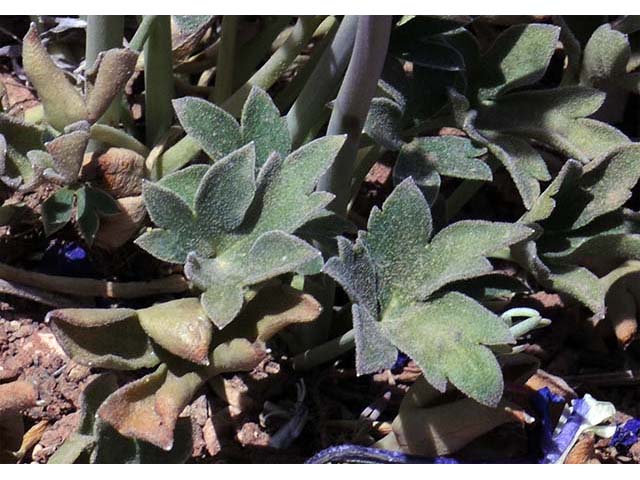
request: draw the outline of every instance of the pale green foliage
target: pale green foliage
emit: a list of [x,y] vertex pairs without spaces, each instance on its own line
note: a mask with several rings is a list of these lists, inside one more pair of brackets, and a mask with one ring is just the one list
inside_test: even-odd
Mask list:
[[552,25],[529,24],[511,27],[503,32],[488,51],[481,56],[474,42],[458,43],[465,58],[469,86],[463,96],[451,89],[449,95],[456,122],[473,140],[486,147],[502,164],[511,176],[528,210],[540,194],[539,182],[551,180],[544,161],[531,140],[535,140],[570,158],[586,163],[629,141],[627,137],[613,127],[587,117],[595,113],[603,104],[605,97],[601,92],[590,88],[576,86],[537,90],[523,89],[540,80],[547,69],[556,46],[560,29]]
[[559,174],[522,220],[526,222],[540,222],[544,234],[535,242],[530,241],[513,249],[514,257],[544,285],[571,296],[586,306],[598,317],[604,316],[606,295],[613,284],[623,277],[640,270],[640,241],[637,214],[619,210],[631,196],[631,190],[640,178],[640,145],[628,144],[615,149],[607,155],[584,166],[572,161],[567,162]]
[[438,194],[441,181],[440,176],[487,181],[492,181],[492,173],[491,168],[478,158],[488,151],[483,148],[476,148],[468,138],[451,136],[440,136],[438,137],[418,137],[409,142],[402,145],[393,171],[394,183],[398,184],[407,177],[411,176],[422,191],[430,205],[434,202]]
[[580,78],[582,84],[595,87],[605,91],[610,91],[615,88],[637,92],[640,85],[640,74],[629,71],[633,68],[631,64],[631,49],[627,35],[614,29],[608,23],[599,27],[593,34],[586,45],[583,54]]
[[[354,303],[354,327],[356,331],[357,367],[359,375],[389,367],[395,358],[393,346],[410,354],[421,367],[428,381],[441,391],[445,389],[447,379],[462,391],[481,403],[495,405],[502,394],[501,372],[495,357],[484,345],[511,343],[513,339],[503,321],[468,297],[459,293],[437,294],[438,290],[454,281],[471,278],[491,271],[492,267],[486,257],[496,250],[523,240],[533,232],[524,225],[475,221],[462,221],[449,226],[432,237],[432,223],[428,204],[411,178],[400,183],[387,199],[382,210],[372,210],[366,233],[361,233],[353,247],[346,239],[339,242],[340,255],[329,260],[323,269],[344,287]],[[467,362],[473,362],[475,367],[469,370]]]
[[252,143],[234,151],[211,166],[193,166],[165,177],[157,183],[144,183],[143,196],[151,218],[159,228],[147,232],[136,241],[138,245],[160,259],[176,263],[185,263],[185,273],[203,293],[202,302],[207,314],[220,329],[234,319],[244,304],[244,296],[249,287],[287,272],[318,273],[322,264],[320,253],[292,234],[306,224],[327,214],[326,207],[333,196],[324,192],[313,192],[314,186],[333,161],[343,142],[343,137],[323,137],[308,144],[283,158],[276,152],[271,155],[255,179],[256,146]]
[[214,104],[195,97],[185,97],[173,101],[178,118],[186,133],[195,140],[207,155],[216,161],[242,146],[254,141],[256,153],[255,168],[260,168],[274,151],[285,157],[291,151],[291,138],[284,119],[267,93],[255,86],[251,91],[244,105],[241,116],[241,125],[228,113]]

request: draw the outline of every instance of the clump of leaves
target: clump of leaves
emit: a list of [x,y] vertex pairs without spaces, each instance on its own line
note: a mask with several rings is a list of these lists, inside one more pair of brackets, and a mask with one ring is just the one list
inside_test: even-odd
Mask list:
[[[637,213],[622,208],[631,195],[631,190],[640,178],[640,144],[629,144],[617,148],[607,155],[584,165],[572,160],[567,162],[557,176],[521,221],[538,225],[539,237],[512,248],[513,257],[529,270],[541,284],[574,298],[591,310],[596,321],[605,315],[605,305],[609,304],[614,310],[621,307],[620,302],[607,300],[612,287],[621,285],[625,278],[640,270],[640,225]],[[622,305],[635,308],[633,297]],[[614,291],[611,298],[619,298],[621,294]]]
[[352,310],[356,342],[356,366],[359,375],[390,367],[395,361],[398,349],[408,354],[421,368],[428,382],[440,391],[444,391],[449,381],[464,393],[482,404],[495,406],[502,395],[503,383],[500,367],[489,346],[508,344],[515,340],[501,319],[468,296],[445,288],[450,283],[488,273],[493,269],[486,257],[502,246],[508,246],[524,240],[532,234],[532,230],[524,225],[478,221],[463,221],[452,224],[433,236],[432,221],[429,206],[411,178],[397,186],[384,203],[382,210],[374,209],[370,215],[367,232],[360,232],[354,245],[343,237],[339,241],[340,254],[327,262],[323,270],[341,284],[354,303]]
[[313,191],[320,176],[329,168],[344,141],[342,136],[322,137],[285,156],[290,148],[288,133],[269,97],[255,88],[244,106],[241,128],[232,117],[208,102],[194,98],[180,99],[175,102],[179,118],[188,134],[199,140],[204,150],[216,161],[212,166],[195,165],[166,176],[156,183],[144,182],[143,197],[151,219],[159,228],[152,229],[136,240],[137,245],[163,261],[185,264],[185,275],[203,292],[201,299],[204,310],[218,328],[224,328],[237,316],[247,299],[251,298],[264,282],[285,273],[313,274],[320,271],[323,263],[320,252],[294,234],[310,222],[331,216],[325,208],[334,197],[330,193]]
[[[102,309],[62,309],[49,312],[47,320],[66,354],[76,362],[92,367],[116,370],[134,370],[156,368],[153,372],[118,389],[111,386],[97,399],[89,399],[97,413],[85,416],[98,419],[93,423],[82,423],[77,436],[72,438],[63,458],[69,460],[68,455],[79,456],[81,452],[93,448],[92,461],[104,454],[109,459],[109,446],[114,442],[120,443],[120,436],[149,443],[167,451],[174,449],[174,432],[179,415],[201,386],[214,376],[227,372],[250,371],[267,355],[266,342],[281,330],[292,324],[313,321],[320,313],[320,306],[312,297],[284,285],[274,284],[261,290],[248,304],[232,325],[221,331],[214,328],[197,298],[184,298],[136,310],[124,308]],[[122,442],[122,447],[132,459],[144,454],[154,455],[158,452],[134,441]],[[176,444],[177,452],[183,452],[184,447]]]
[[[433,118],[431,124],[460,127],[476,145],[483,148],[505,168],[513,180],[526,209],[530,209],[540,194],[540,183],[552,180],[544,157],[540,151],[542,146],[584,164],[602,156],[618,146],[629,143],[629,139],[614,127],[589,117],[603,105],[606,94],[590,86],[602,86],[601,82],[585,80],[584,85],[573,85],[544,88],[538,86],[547,71],[561,33],[560,26],[533,23],[513,26],[503,31],[488,50],[481,52],[476,38],[463,26],[438,32],[438,37],[446,48],[446,55],[415,48],[429,58],[429,63],[420,56],[420,63],[450,66],[451,70],[444,83],[437,75],[428,77],[434,90],[447,92],[452,119],[443,114],[443,110],[434,110],[442,116]],[[370,113],[369,133],[380,145],[397,150],[403,147],[403,132],[409,132],[419,118],[408,109],[413,100],[410,85],[394,68],[381,85],[387,98],[374,99]],[[426,182],[432,192],[439,181],[434,173],[449,175],[424,154],[424,160],[414,163],[409,172],[423,178],[425,170],[430,172]],[[467,175],[474,180],[491,180],[490,170],[480,162],[474,162],[474,169]],[[458,177],[469,163],[467,155],[457,153],[445,163],[452,165],[459,163]],[[411,22],[435,20],[414,19],[401,27],[408,28]],[[419,137],[408,144],[422,141]]]
[[31,191],[45,183],[52,183],[61,187],[42,204],[41,211],[45,234],[51,235],[66,225],[74,215],[81,234],[88,244],[92,244],[100,224],[100,217],[117,214],[119,210],[113,198],[101,190],[90,185],[84,185],[80,180],[80,173],[90,134],[90,126],[99,119],[122,89],[132,73],[138,55],[129,49],[113,49],[101,54],[92,68],[87,73],[87,93],[84,98],[69,81],[62,70],[55,65],[41,42],[36,28],[33,24],[23,41],[23,61],[26,74],[37,91],[44,110],[46,125],[32,125],[0,112],[0,177],[9,187],[26,192]]

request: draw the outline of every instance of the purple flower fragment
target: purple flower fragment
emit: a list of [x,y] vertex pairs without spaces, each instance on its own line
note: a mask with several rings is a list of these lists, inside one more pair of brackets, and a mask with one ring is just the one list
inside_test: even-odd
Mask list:
[[63,242],[54,240],[48,246],[37,269],[44,273],[55,275],[81,277],[88,277],[92,276],[94,269],[91,261],[85,249],[76,242]]
[[615,433],[611,439],[610,444],[612,446],[622,453],[626,453],[630,447],[631,447],[640,440],[640,419],[633,418],[618,426]]

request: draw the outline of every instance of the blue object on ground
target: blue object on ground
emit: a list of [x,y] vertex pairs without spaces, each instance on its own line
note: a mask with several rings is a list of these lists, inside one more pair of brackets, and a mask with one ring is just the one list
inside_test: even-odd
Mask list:
[[628,449],[640,440],[640,419],[633,418],[618,426],[615,435],[611,438],[610,445],[623,453],[627,453]]
[[66,242],[54,240],[49,245],[45,251],[43,257],[37,266],[37,270],[48,274],[55,275],[79,277],[91,277],[94,272],[94,267],[86,251],[82,246],[75,242]]

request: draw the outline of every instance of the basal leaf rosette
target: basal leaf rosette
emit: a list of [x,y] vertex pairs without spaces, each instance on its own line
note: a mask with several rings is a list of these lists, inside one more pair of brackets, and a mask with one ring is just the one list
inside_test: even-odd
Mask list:
[[205,313],[218,328],[224,328],[236,317],[246,302],[263,283],[285,273],[311,274],[320,272],[323,261],[319,251],[295,235],[301,227],[328,214],[326,207],[333,197],[330,193],[313,191],[317,181],[333,162],[344,141],[343,136],[328,136],[311,142],[283,158],[273,151],[255,177],[256,146],[253,142],[233,151],[210,166],[204,165],[191,166],[163,178],[156,183],[144,182],[143,197],[150,216],[156,226],[136,240],[137,245],[161,260],[185,265],[185,273],[195,286],[203,291],[201,299]]
[[340,283],[351,298],[356,344],[356,365],[358,374],[365,374],[392,367],[399,349],[411,356],[421,368],[428,382],[440,391],[444,391],[448,381],[479,403],[495,406],[502,396],[503,382],[500,367],[489,346],[513,343],[514,339],[504,321],[471,298],[461,293],[446,290],[448,284],[491,272],[493,268],[487,257],[493,252],[528,238],[534,232],[524,225],[481,221],[462,221],[450,225],[434,235],[428,202],[410,177],[396,187],[381,209],[373,209],[366,232],[360,232],[354,244],[343,238],[339,242],[340,256],[330,258],[323,270]]

